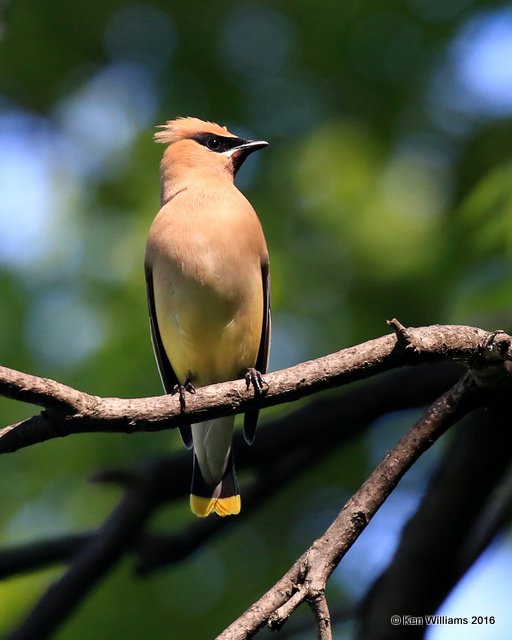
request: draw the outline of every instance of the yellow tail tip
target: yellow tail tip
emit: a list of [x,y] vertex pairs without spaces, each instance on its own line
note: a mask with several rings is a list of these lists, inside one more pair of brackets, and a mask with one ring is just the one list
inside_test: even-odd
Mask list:
[[190,507],[192,512],[199,517],[207,517],[213,512],[217,513],[220,516],[236,515],[240,513],[241,507],[241,502],[240,495],[231,496],[224,498],[214,498],[216,497],[207,498],[191,494],[190,499]]

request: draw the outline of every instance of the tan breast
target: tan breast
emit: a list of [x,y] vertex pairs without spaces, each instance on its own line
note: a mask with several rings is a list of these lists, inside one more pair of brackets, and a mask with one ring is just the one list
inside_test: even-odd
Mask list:
[[267,254],[265,242],[259,221],[251,206],[241,193],[233,185],[232,190],[185,191],[164,206],[151,227],[147,248],[146,258],[153,271],[155,302],[158,325],[166,353],[180,381],[190,377],[197,386],[234,378],[241,375],[245,369],[255,364],[261,338],[263,315],[263,291],[261,265]]

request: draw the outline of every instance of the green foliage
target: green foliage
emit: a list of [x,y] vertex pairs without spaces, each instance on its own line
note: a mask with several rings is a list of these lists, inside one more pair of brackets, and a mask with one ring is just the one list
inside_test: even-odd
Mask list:
[[[12,3],[0,23],[0,144],[23,150],[10,162],[23,179],[0,209],[0,229],[5,229],[5,244],[0,237],[0,364],[54,378],[92,393],[130,397],[159,394],[160,386],[150,347],[142,266],[145,237],[159,202],[158,164],[162,149],[152,143],[153,126],[177,115],[194,115],[228,124],[234,130],[269,139],[272,144],[241,171],[240,184],[261,217],[271,252],[274,336],[271,367],[278,368],[386,333],[385,319],[395,316],[407,325],[452,322],[506,329],[512,327],[512,132],[504,112],[472,111],[453,69],[452,40],[477,12],[500,8],[500,3],[472,0],[450,2],[419,0],[292,2],[200,2],[135,4],[112,0],[97,3],[23,0]],[[58,635],[59,640],[89,638],[191,637],[208,638],[243,610],[290,565],[368,472],[364,441],[299,478],[281,495],[271,496],[262,510],[176,568],[143,580],[134,577],[130,560],[122,563]],[[7,544],[96,527],[116,504],[119,492],[85,483],[97,469],[133,465],[142,458],[181,446],[176,433],[132,436],[81,435],[24,450],[0,460],[3,481],[0,540]],[[61,570],[53,569],[0,584],[0,636],[21,617]],[[181,505],[158,516],[154,528],[177,530],[192,518]],[[31,416],[31,409],[0,399],[1,425]],[[23,206],[34,206],[34,217],[21,215]],[[23,205],[23,192],[34,195],[32,205]],[[354,597],[339,581],[342,598]]]

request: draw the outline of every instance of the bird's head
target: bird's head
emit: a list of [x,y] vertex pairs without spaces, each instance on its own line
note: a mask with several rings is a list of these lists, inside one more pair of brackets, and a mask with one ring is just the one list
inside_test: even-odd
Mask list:
[[158,128],[162,129],[155,134],[155,141],[169,145],[164,155],[163,164],[168,165],[173,172],[181,169],[213,173],[228,173],[233,178],[244,161],[251,153],[268,145],[266,141],[248,140],[237,136],[228,131],[226,127],[222,127],[214,123],[200,120],[196,118],[187,117],[169,121]]

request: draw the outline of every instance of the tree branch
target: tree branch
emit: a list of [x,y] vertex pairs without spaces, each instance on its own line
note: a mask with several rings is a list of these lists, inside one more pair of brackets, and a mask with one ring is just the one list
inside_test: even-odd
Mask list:
[[0,395],[45,407],[44,413],[0,430],[0,453],[12,452],[39,442],[76,433],[95,432],[121,432],[154,431],[176,427],[184,424],[243,412],[256,405],[261,408],[295,400],[326,389],[350,383],[402,365],[451,359],[483,362],[486,373],[490,369],[489,364],[496,363],[497,376],[503,375],[502,363],[512,358],[511,337],[502,332],[491,333],[474,327],[441,325],[405,329],[394,319],[391,323],[397,333],[381,337],[318,359],[309,361],[265,376],[267,387],[264,395],[255,398],[247,389],[244,381],[227,382],[198,389],[196,394],[187,398],[187,411],[182,413],[178,397],[166,396],[133,399],[103,398],[90,395],[54,381],[0,367]]
[[[4,575],[27,569],[29,562],[44,564],[72,558],[75,564],[50,588],[16,632],[21,634],[36,628],[40,635],[59,626],[93,587],[129,549],[137,554],[137,572],[146,574],[158,568],[179,562],[226,527],[237,526],[241,519],[211,519],[195,522],[178,533],[169,536],[144,533],[143,527],[148,517],[146,500],[136,498],[151,487],[149,506],[154,511],[161,502],[180,498],[189,492],[189,456],[185,451],[149,463],[131,472],[114,470],[95,475],[96,481],[120,483],[126,489],[127,495],[102,527],[95,532],[55,540],[27,547],[25,557],[22,548],[7,550],[0,555],[0,569]],[[237,452],[241,468],[251,468],[258,472],[258,480],[244,491],[244,514],[248,513],[269,497],[269,486],[283,486],[328,453],[356,435],[382,411],[401,409],[423,403],[452,380],[456,367],[443,365],[436,367],[420,367],[413,372],[405,371],[396,372],[334,397],[322,398],[263,427],[253,447],[243,447]],[[235,446],[241,444],[241,434],[236,434]],[[313,426],[315,430],[314,447],[310,436]],[[133,505],[126,513],[124,504]],[[340,421],[345,427],[339,431]]]
[[418,458],[426,450],[454,423],[463,415],[473,409],[481,391],[469,372],[451,389],[440,397],[414,426],[385,457],[361,487],[346,504],[334,522],[318,540],[297,560],[293,566],[272,588],[229,627],[218,636],[217,640],[244,640],[252,635],[266,623],[279,626],[303,601],[322,597],[327,580],[346,552],[361,533],[380,506],[396,486],[403,475]]
[[147,474],[146,482],[142,480],[131,486],[118,506],[105,522],[99,531],[82,549],[67,572],[51,586],[32,611],[17,628],[7,636],[8,640],[25,640],[29,638],[37,638],[41,640],[50,636],[105,574],[112,567],[118,562],[153,512],[160,493],[157,486],[153,485],[151,474]]
[[[509,467],[512,455],[512,434],[509,424],[510,387],[502,391],[482,410],[474,413],[464,422],[439,463],[420,505],[403,530],[400,543],[390,564],[372,586],[361,607],[361,622],[357,637],[363,640],[422,639],[428,628],[422,625],[412,627],[390,624],[392,615],[423,616],[434,613],[447,595],[490,542],[510,513],[499,508],[495,511],[496,520],[490,518],[486,506]],[[486,528],[481,530],[482,520]]]
[[8,547],[0,551],[0,579],[4,579],[14,575],[30,571],[70,559],[77,555],[84,545],[88,543],[94,534],[90,532],[78,534],[72,534],[20,545]]
[[308,599],[308,603],[313,612],[316,620],[318,640],[332,640],[331,618],[326,598],[324,593],[320,593],[317,597]]
[[[404,369],[388,373],[363,385],[356,386],[336,395],[324,396],[261,427],[255,442],[251,447],[243,446],[241,434],[236,432],[234,442],[238,469],[254,469],[263,480],[276,471],[287,465],[287,460],[306,448],[310,453],[309,459],[296,466],[295,471],[273,485],[283,488],[286,480],[292,480],[337,448],[341,448],[354,437],[363,435],[369,425],[383,413],[403,410],[425,405],[456,381],[461,367],[447,363],[433,365],[421,365],[412,370]],[[143,576],[157,569],[177,563],[227,526],[239,524],[239,519],[210,519],[195,522],[180,533],[169,535],[141,534],[135,538],[132,550],[137,556],[137,571]],[[63,536],[0,550],[0,578],[69,560],[74,557],[97,535],[101,534],[100,530]],[[94,480],[98,482],[112,482],[120,484],[126,489],[143,473],[152,473],[163,502],[188,497],[189,487],[190,458],[185,451],[152,462],[140,470],[108,470],[95,475]],[[260,483],[259,478],[249,490],[243,489],[243,509],[245,515],[257,502],[254,497]],[[311,429],[315,429],[314,449],[311,437]]]
[[[459,573],[464,574],[495,539],[512,522],[512,476],[509,469],[507,469],[508,476],[503,484],[499,489],[499,493],[487,508],[484,507],[473,527],[471,535],[464,545],[457,557]],[[501,442],[496,442],[494,452],[498,451]],[[504,426],[508,427],[508,423]]]
[[[511,349],[510,337],[502,333],[491,333],[469,327],[430,327],[407,330],[394,320],[393,326],[399,337],[388,336],[267,376],[268,389],[265,397],[255,399],[243,388],[244,382],[230,382],[201,389],[190,401],[188,411],[181,414],[178,399],[169,397],[125,400],[95,397],[54,382],[0,368],[0,394],[46,406],[42,415],[6,429],[0,437],[0,451],[9,451],[47,439],[82,431],[121,431],[156,430],[176,426],[185,421],[192,421],[239,412],[256,403],[265,406],[287,401],[330,387],[347,383],[402,364],[417,364],[451,358],[471,362],[476,369],[444,397],[442,409],[438,402],[415,428],[417,441],[402,440],[391,463],[387,458],[348,503],[330,528],[292,568],[289,594],[256,624],[257,629],[274,614],[274,624],[279,625],[304,599],[311,603],[319,621],[319,633],[330,633],[324,591],[326,580],[403,473],[447,426],[463,405],[457,390],[495,385],[508,376],[507,366]],[[151,474],[106,473],[102,480],[120,482],[126,486],[126,494],[119,506],[96,534],[82,540],[71,567],[47,592],[32,612],[10,637],[14,639],[25,637],[35,630],[43,637],[52,632],[99,580],[124,554],[141,540],[141,532],[151,514],[160,502],[183,496],[188,489],[188,473],[184,473],[186,453],[174,457],[172,468],[167,459],[153,465]],[[296,412],[304,417],[314,412],[300,429],[294,419],[291,435],[288,428],[272,430],[273,447],[257,451],[266,438],[258,438],[259,445],[241,450],[240,461],[266,473],[275,465],[274,472],[292,477],[290,470],[318,460],[333,443],[344,440],[339,431],[339,419],[327,419],[328,428],[318,428],[317,401]],[[192,541],[165,561],[174,563],[222,527],[198,524],[186,532]],[[376,416],[383,408],[358,398],[359,420]],[[275,462],[283,438],[289,443],[287,459],[278,467]],[[262,478],[253,491],[255,506],[266,491]],[[310,423],[315,423],[315,446],[311,448]],[[176,536],[169,544],[180,546]],[[383,396],[383,407],[389,405],[387,397]],[[161,480],[170,475],[173,482]]]

